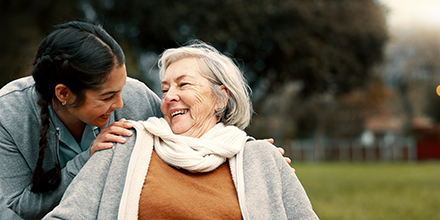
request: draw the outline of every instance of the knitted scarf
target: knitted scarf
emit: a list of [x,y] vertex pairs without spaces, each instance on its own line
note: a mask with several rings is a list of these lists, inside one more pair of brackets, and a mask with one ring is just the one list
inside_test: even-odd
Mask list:
[[154,150],[163,161],[169,165],[187,170],[191,172],[210,172],[225,162],[227,158],[230,158],[237,154],[243,147],[248,137],[245,132],[234,126],[226,126],[222,123],[217,124],[200,138],[192,138],[173,134],[167,122],[162,118],[151,118],[141,123],[145,129],[153,135],[154,139]]

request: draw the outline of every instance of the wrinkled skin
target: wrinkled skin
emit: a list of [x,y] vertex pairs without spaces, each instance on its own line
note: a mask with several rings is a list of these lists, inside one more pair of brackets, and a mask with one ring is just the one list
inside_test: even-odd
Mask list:
[[[203,76],[202,76],[197,67],[198,65],[197,58],[190,57],[181,59],[170,64],[166,71],[161,84],[163,95],[162,99],[161,110],[173,133],[180,135],[199,138],[216,125],[217,121],[215,114],[215,109],[225,106],[216,100],[212,92],[211,86],[211,82]],[[226,89],[223,86],[223,89],[226,93]],[[172,115],[177,112],[179,114]]]

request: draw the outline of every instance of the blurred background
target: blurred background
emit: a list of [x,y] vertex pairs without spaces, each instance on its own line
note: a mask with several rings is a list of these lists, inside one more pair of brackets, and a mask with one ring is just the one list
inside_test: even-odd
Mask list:
[[255,112],[248,134],[260,138],[274,137],[276,145],[284,148],[306,189],[319,216],[324,219],[440,219],[440,168],[440,99],[437,87],[440,83],[440,0],[194,0],[74,0],[68,1],[46,0],[0,0],[0,87],[12,80],[29,74],[29,68],[39,43],[59,24],[73,20],[80,20],[101,24],[120,44],[125,51],[128,75],[144,82],[161,97],[156,70],[157,56],[165,49],[178,46],[193,38],[201,39],[234,58],[245,74],[251,88]]

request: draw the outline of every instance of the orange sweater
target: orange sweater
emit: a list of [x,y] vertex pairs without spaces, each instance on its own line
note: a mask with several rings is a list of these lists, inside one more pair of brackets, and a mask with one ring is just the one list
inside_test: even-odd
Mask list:
[[182,169],[176,169],[164,163],[153,150],[153,152],[148,172],[142,189],[139,206],[139,219],[242,219],[235,187],[231,175],[228,162],[223,163],[220,167],[209,173],[192,173]]

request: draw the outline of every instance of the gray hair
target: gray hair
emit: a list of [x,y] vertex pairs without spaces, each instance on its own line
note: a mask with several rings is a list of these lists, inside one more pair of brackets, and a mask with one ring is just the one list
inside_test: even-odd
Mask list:
[[[227,126],[232,125],[244,130],[249,125],[253,111],[252,104],[250,97],[250,89],[241,71],[232,59],[222,54],[212,46],[199,40],[193,40],[188,44],[178,48],[168,49],[161,54],[158,62],[160,78],[163,79],[166,69],[174,62],[186,58],[193,57],[198,59],[200,73],[211,82],[211,87],[215,98],[219,101],[227,102],[225,108],[218,112],[219,120]],[[224,85],[229,91],[229,95],[227,98],[221,91],[221,85]]]

